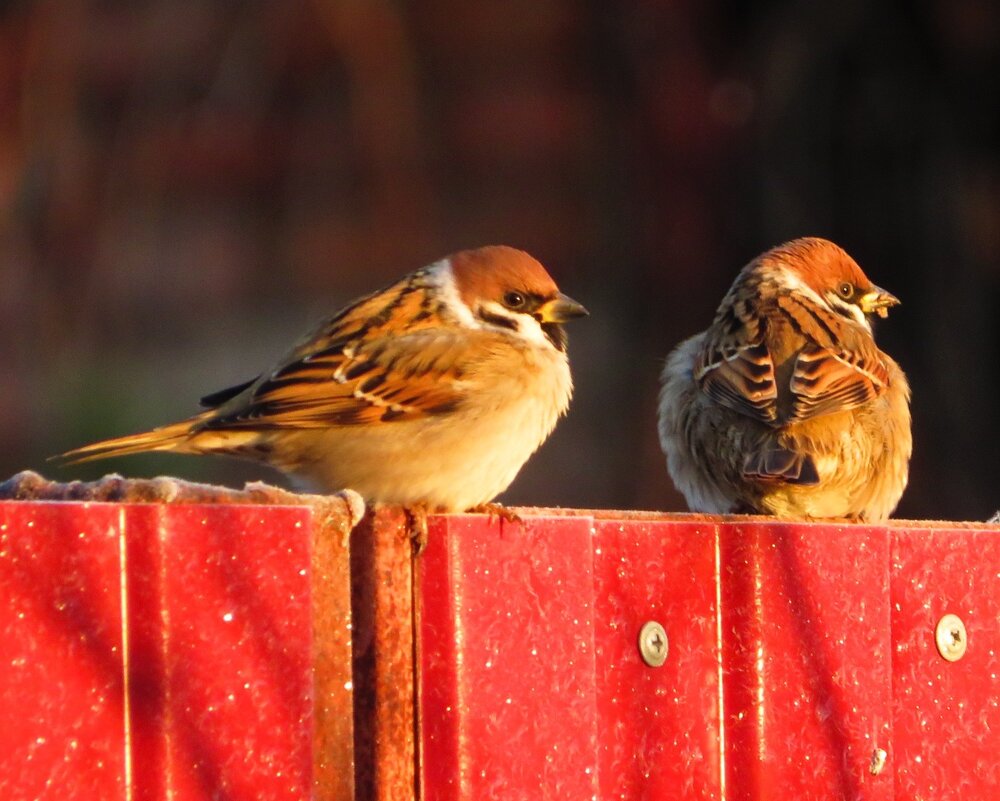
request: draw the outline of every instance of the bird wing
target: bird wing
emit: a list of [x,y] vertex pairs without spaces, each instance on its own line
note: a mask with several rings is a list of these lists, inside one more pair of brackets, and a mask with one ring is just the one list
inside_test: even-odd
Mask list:
[[462,379],[466,369],[489,343],[492,333],[460,326],[420,283],[418,274],[350,305],[300,344],[277,368],[248,385],[208,396],[204,401],[222,400],[212,416],[200,425],[204,429],[286,427],[308,428],[380,424],[448,413],[461,405],[467,391]]
[[769,424],[774,423],[777,417],[777,388],[773,361],[764,337],[765,324],[751,299],[740,299],[723,306],[710,329],[694,366],[694,377],[701,390],[716,402],[747,416]]
[[[722,306],[708,334],[695,366],[694,377],[703,391],[716,402],[747,416],[771,425],[799,422],[822,415],[852,409],[879,397],[885,390],[889,381],[887,364],[869,333],[851,325],[834,312],[789,294],[780,296],[774,303],[766,304],[754,298],[734,298]],[[787,389],[777,384],[775,358],[769,343],[769,329],[774,331],[771,338],[791,335],[792,341],[773,341],[779,351],[795,355]],[[779,400],[779,394],[791,393],[790,404]]]
[[888,370],[877,349],[873,345],[869,348],[852,349],[828,348],[812,345],[803,348],[796,359],[789,387],[794,397],[789,421],[801,421],[833,412],[845,411],[865,404],[877,398],[886,390],[888,383]]
[[797,422],[827,414],[852,409],[874,400],[886,390],[889,380],[887,364],[869,332],[848,323],[839,314],[789,294],[780,298],[778,305],[805,341],[795,359],[789,383],[792,401],[787,421]]
[[211,408],[216,408],[238,396],[253,385],[261,376],[257,377],[233,386],[212,393],[204,396],[200,399],[199,403],[202,407]]

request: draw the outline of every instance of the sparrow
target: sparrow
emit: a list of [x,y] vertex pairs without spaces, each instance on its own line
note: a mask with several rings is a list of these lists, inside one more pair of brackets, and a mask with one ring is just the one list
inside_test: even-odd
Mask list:
[[872,283],[845,250],[823,238],[802,238],[774,247],[745,266],[720,304],[710,328],[680,344],[668,357],[661,378],[658,430],[669,473],[692,511],[715,513],[758,513],[783,518],[883,521],[894,510],[906,486],[912,448],[908,382],[898,364],[875,345],[871,317],[884,317],[900,300]]
[[543,266],[526,252],[505,246],[489,246],[454,254],[407,275],[386,288],[355,301],[318,327],[273,367],[250,381],[205,396],[200,403],[207,409],[183,421],[128,436],[98,442],[62,454],[74,463],[147,451],[227,455],[266,463],[289,475],[298,488],[318,493],[351,488],[371,502],[395,503],[435,511],[462,511],[486,505],[510,485],[527,459],[544,442],[570,404],[572,385],[563,323],[588,314],[584,307],[561,292]]

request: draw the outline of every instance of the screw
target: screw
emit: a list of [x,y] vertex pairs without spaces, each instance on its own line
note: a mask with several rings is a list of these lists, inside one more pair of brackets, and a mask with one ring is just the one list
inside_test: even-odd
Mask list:
[[878,747],[876,747],[872,753],[869,765],[869,770],[872,776],[876,776],[880,774],[884,767],[886,762],[887,756],[886,750]]
[[667,657],[669,648],[667,635],[663,626],[655,621],[648,621],[640,629],[638,641],[640,653],[644,662],[651,667],[658,667],[663,665]]
[[968,638],[965,626],[961,618],[954,614],[949,613],[941,617],[935,628],[935,642],[939,653],[946,661],[955,662],[962,658],[967,650]]

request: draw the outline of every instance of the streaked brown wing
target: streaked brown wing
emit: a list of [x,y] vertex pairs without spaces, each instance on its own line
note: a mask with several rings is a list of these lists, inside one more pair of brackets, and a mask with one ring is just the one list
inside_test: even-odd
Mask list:
[[765,344],[758,343],[739,350],[707,365],[696,377],[703,391],[715,401],[740,413],[767,423],[774,421],[776,416],[776,400],[777,396],[773,364]]
[[860,347],[854,350],[835,350],[812,345],[805,348],[798,355],[790,382],[790,389],[794,397],[789,421],[801,421],[826,414],[852,409],[874,400],[884,392],[888,383],[888,372],[879,352],[872,342],[871,347]]
[[701,351],[694,369],[694,379],[701,389],[716,402],[739,413],[766,423],[773,423],[777,414],[777,389],[773,362],[763,336],[763,329],[755,310],[745,301],[736,301],[720,310]]
[[[421,271],[344,309],[294,349],[281,366],[220,407],[216,415],[202,425],[206,428],[317,427],[385,423],[445,413],[457,407],[464,398],[463,368],[473,356],[477,337],[490,335],[458,327],[429,291]],[[401,321],[406,322],[406,335],[395,334]]]
[[468,359],[468,343],[455,334],[426,330],[401,337],[377,339],[355,347],[349,346],[337,352],[326,351],[290,362],[254,387],[252,391],[207,423],[206,428],[253,427],[290,427],[313,428],[335,425],[376,424],[440,414],[453,410],[463,401],[462,366]]

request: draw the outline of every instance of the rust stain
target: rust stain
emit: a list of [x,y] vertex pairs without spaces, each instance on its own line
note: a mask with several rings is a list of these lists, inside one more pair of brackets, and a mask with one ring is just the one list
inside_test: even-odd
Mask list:
[[352,801],[355,797],[354,773],[355,769],[353,708],[354,704],[354,682],[352,668],[352,640],[354,629],[352,624],[349,540],[353,523],[350,516],[329,508],[324,515],[314,507],[311,576],[313,635],[314,726],[313,754],[315,801]]
[[356,797],[368,801],[412,801],[416,796],[414,656],[412,589],[412,548],[407,517],[399,507],[376,507],[353,532],[351,537],[352,607],[355,630],[354,644]]

